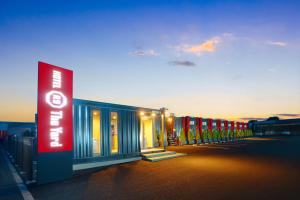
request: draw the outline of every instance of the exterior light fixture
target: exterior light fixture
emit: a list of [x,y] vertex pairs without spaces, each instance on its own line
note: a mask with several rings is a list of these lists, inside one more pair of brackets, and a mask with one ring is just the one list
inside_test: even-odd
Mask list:
[[157,115],[154,113],[152,113],[151,116],[154,117]]
[[140,116],[144,116],[145,114],[142,110],[140,113]]

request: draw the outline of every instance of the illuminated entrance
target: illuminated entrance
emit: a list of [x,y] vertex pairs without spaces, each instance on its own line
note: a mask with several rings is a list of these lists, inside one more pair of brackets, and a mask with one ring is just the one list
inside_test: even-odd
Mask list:
[[141,145],[141,149],[153,148],[154,140],[154,125],[152,117],[144,116],[142,116],[141,119],[141,132],[140,137]]

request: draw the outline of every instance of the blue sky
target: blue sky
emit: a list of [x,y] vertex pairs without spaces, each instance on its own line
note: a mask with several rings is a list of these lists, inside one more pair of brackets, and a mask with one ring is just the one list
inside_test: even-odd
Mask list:
[[38,60],[74,70],[74,97],[79,98],[157,108],[165,106],[178,115],[192,115],[208,117],[236,119],[257,117],[262,118],[279,113],[281,117],[299,117],[300,111],[300,1],[294,1],[87,1],[1,1],[0,12],[0,90],[1,94],[0,109],[0,120],[17,120],[28,121],[33,120],[36,109],[37,65]]

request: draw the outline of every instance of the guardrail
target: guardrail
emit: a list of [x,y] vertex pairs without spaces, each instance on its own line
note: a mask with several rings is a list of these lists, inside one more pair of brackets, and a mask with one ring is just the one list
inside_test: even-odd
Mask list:
[[35,150],[35,137],[26,136],[15,134],[11,135],[8,135],[5,137],[3,142],[4,148],[9,158],[15,167],[17,171],[26,184],[29,184],[35,182],[36,178],[36,171]]

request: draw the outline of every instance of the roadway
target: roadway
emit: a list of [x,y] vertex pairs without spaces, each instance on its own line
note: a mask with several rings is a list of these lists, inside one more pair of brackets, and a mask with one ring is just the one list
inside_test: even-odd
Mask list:
[[136,199],[140,200],[153,199],[244,199],[300,199],[300,190],[299,186],[300,174],[300,137],[282,137],[280,138],[255,138],[232,144],[220,144],[193,146],[170,147],[167,149],[179,152],[188,153],[188,156],[154,163],[144,161],[140,161],[108,167],[95,172],[84,173],[62,182],[43,185],[30,188],[30,190],[36,199],[111,199]]
[[22,200],[23,198],[21,193],[15,180],[11,171],[9,167],[9,162],[7,157],[2,149],[1,145],[0,147],[0,200]]

